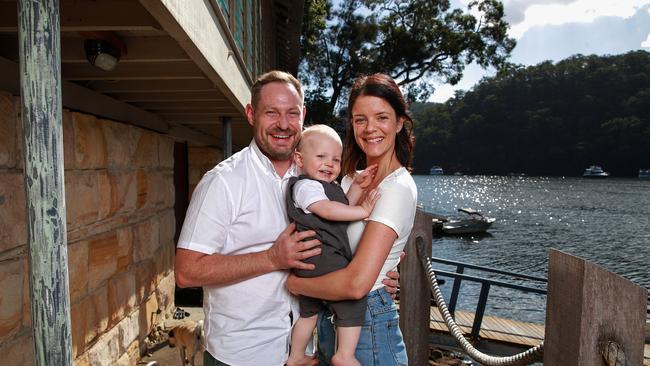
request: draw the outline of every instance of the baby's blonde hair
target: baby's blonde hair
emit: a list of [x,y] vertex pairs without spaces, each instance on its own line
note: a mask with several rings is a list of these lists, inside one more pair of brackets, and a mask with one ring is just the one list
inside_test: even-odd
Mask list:
[[303,147],[303,145],[310,141],[315,137],[320,134],[333,139],[337,142],[342,146],[342,141],[339,135],[334,129],[329,126],[322,124],[315,124],[317,125],[312,125],[303,130],[301,136],[297,149],[299,152]]

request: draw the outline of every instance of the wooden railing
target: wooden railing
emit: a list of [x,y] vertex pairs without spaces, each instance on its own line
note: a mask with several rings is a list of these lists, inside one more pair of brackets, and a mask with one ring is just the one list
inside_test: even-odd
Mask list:
[[[612,349],[617,351],[617,357],[623,357],[627,365],[643,365],[643,355],[648,293],[646,289],[583,259],[550,249],[549,259],[544,351],[544,364],[555,365],[592,365],[603,364],[603,359],[612,359]],[[418,209],[411,235],[406,247],[407,256],[401,265],[400,290],[400,326],[403,333],[410,365],[427,365],[429,360],[430,320],[430,281],[421,262],[432,255],[432,216]]]
[[448,277],[453,279],[453,285],[450,297],[447,305],[450,312],[453,315],[455,311],[460,291],[462,281],[480,284],[481,288],[476,308],[471,332],[470,336],[474,338],[478,337],[486,307],[488,298],[491,288],[495,287],[506,288],[513,290],[517,290],[526,293],[533,293],[546,295],[546,290],[537,287],[529,286],[478,276],[464,274],[464,269],[469,268],[486,273],[492,273],[504,275],[513,278],[525,279],[533,281],[543,282],[545,287],[547,279],[494,269],[490,267],[480,266],[438,258],[431,258],[431,263],[442,263],[448,265],[456,266],[456,272],[451,272],[434,268],[437,277]]

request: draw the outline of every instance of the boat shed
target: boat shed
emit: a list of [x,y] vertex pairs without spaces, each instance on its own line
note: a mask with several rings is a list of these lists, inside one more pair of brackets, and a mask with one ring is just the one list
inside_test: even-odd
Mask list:
[[293,0],[77,0],[0,0],[0,352],[6,365],[135,365],[146,350],[145,337],[174,312],[174,281],[173,270],[175,242],[192,190],[205,171],[250,142],[252,134],[244,115],[254,77],[273,68],[297,73],[303,1]]

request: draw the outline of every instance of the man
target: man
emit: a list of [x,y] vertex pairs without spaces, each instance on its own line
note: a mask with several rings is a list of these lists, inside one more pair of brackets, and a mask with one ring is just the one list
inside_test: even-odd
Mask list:
[[192,198],[178,243],[175,268],[176,282],[181,287],[204,287],[204,299],[206,351],[204,365],[283,365],[287,358],[292,320],[298,318],[297,303],[284,287],[289,268],[314,269],[302,260],[320,253],[317,240],[301,241],[314,236],[314,231],[296,232],[295,225],[288,223],[284,202],[285,189],[290,177],[296,175],[291,156],[301,134],[305,112],[302,87],[298,81],[288,73],[273,71],[261,76],[252,87],[252,102],[245,107],[246,116],[254,131],[254,138],[249,146],[218,165],[204,176],[197,186]]
[[[300,137],[305,113],[302,87],[297,79],[285,72],[271,71],[259,77],[252,88],[251,103],[246,106],[246,116],[253,129],[254,137],[249,146],[221,163],[204,175],[194,191],[177,245],[175,271],[176,282],[179,287],[204,287],[204,330],[206,345],[203,364],[213,366],[284,365],[288,355],[292,320],[299,317],[297,300],[284,288],[289,269],[314,269],[313,265],[302,261],[321,252],[318,240],[303,240],[315,236],[315,231],[295,232],[295,224],[289,224],[286,212],[285,193],[289,178],[298,174],[291,158]],[[389,292],[395,293],[397,289],[397,275],[393,274],[391,279],[384,280]]]

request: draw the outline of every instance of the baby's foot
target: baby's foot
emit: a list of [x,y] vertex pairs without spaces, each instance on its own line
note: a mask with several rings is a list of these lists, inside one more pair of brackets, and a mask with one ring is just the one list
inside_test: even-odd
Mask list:
[[332,365],[335,366],[361,366],[361,365],[358,361],[354,356],[355,355],[345,355],[338,353],[336,353],[332,358]]
[[288,360],[287,360],[285,365],[288,366],[311,366],[316,365],[316,360],[312,357],[302,354],[304,355],[299,355],[295,356],[291,355]]

